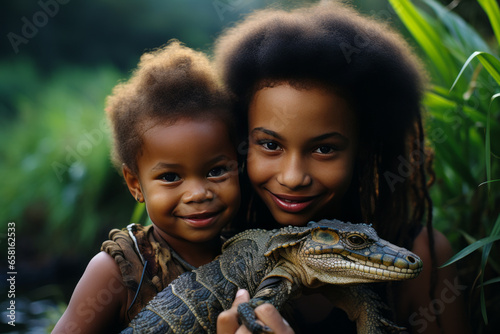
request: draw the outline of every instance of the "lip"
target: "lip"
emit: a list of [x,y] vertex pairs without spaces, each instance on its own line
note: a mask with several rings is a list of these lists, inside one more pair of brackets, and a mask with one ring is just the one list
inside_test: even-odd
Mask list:
[[298,213],[308,208],[312,204],[314,200],[317,196],[302,196],[282,194],[275,194],[270,191],[268,191],[272,199],[277,206],[283,211],[290,213]]
[[194,213],[187,215],[182,215],[176,216],[181,219],[182,219],[188,223],[190,225],[197,228],[201,228],[209,226],[213,224],[220,212],[205,211],[203,212]]

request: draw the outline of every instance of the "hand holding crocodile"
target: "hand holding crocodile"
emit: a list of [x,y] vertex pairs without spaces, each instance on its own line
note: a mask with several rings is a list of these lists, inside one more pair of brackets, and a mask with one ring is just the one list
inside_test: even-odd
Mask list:
[[[250,297],[247,291],[243,289],[237,291],[237,293],[231,308],[222,312],[218,317],[217,322],[217,334],[252,334],[245,325],[240,325],[238,313],[238,305],[249,301]],[[268,303],[266,303],[261,305],[254,310],[257,318],[264,324],[266,324],[276,334],[294,334],[294,331],[273,305]]]

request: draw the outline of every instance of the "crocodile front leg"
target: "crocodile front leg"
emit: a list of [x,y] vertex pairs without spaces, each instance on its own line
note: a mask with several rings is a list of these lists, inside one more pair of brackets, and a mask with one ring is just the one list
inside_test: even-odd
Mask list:
[[238,312],[242,323],[254,334],[267,333],[273,333],[271,329],[258,323],[254,310],[255,308],[264,303],[272,303],[278,310],[285,303],[289,296],[291,289],[291,283],[287,280],[280,277],[271,277],[264,280],[259,286],[255,294],[248,303],[243,303],[238,306]]
[[365,284],[358,285],[338,286],[329,285],[322,288],[322,293],[338,307],[346,312],[350,320],[356,322],[357,334],[377,334],[400,333],[406,329],[403,327],[399,327],[386,317],[391,312],[388,306],[381,300],[380,296],[371,289],[371,287]]

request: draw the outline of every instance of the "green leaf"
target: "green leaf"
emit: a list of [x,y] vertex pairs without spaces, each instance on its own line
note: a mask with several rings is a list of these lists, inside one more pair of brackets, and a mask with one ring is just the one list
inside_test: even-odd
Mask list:
[[491,176],[491,120],[490,122],[491,116],[491,105],[492,107],[494,101],[500,94],[495,94],[491,99],[490,107],[488,108],[487,117],[485,140],[485,159],[486,173],[488,185],[488,191],[492,190],[491,189]]
[[410,1],[388,0],[403,23],[430,59],[439,69],[439,71],[445,81],[449,82],[454,75],[453,71],[454,69],[454,62],[449,52],[442,42],[441,38],[434,28],[425,20],[413,4]]
[[491,54],[484,52],[476,51],[469,57],[463,66],[451,87],[450,92],[454,88],[458,81],[469,64],[474,58],[478,59],[488,72],[500,86],[500,61],[496,57]]
[[[492,53],[488,45],[477,31],[461,17],[451,11],[440,3],[433,0],[423,0],[435,13],[441,23],[445,25],[450,34],[443,36],[443,39],[447,38],[446,43],[448,45],[451,52],[460,50],[460,57],[465,61],[466,57],[475,51],[482,51]],[[453,53],[457,56],[459,55],[455,52]],[[452,42],[454,47],[450,46]]]
[[491,235],[491,236],[481,239],[470,245],[466,247],[456,254],[446,262],[438,268],[442,268],[447,266],[465,257],[473,252],[478,249],[484,246],[492,243],[498,240],[500,240],[500,235]]
[[488,325],[488,320],[486,308],[486,301],[485,297],[483,284],[484,272],[481,272],[481,282],[480,301],[481,311],[483,318],[485,324]]
[[486,184],[494,183],[495,182],[499,182],[500,180],[500,179],[495,179],[497,180],[492,180],[483,182],[478,185],[478,187],[480,187]]
[[137,203],[136,204],[134,210],[131,217],[131,222],[134,223],[140,223],[142,222],[142,218],[144,214],[145,210],[145,203],[141,203],[139,202]]
[[486,325],[488,324],[488,320],[486,308],[486,302],[484,292],[484,275],[490,251],[491,251],[492,243],[491,243],[484,245],[484,249],[481,260],[481,268],[480,281],[481,289],[480,293],[481,311],[483,318],[484,321]]
[[497,219],[494,226],[493,227],[491,232],[491,236],[495,236],[500,235],[500,214],[497,218]]
[[481,5],[488,16],[497,40],[500,44],[500,9],[497,2],[494,0],[478,0],[478,3]]
[[495,99],[500,97],[500,93],[496,93],[498,94],[494,94],[491,98],[491,102],[492,104]]
[[500,281],[500,277],[496,277],[498,278],[494,278],[487,281],[482,284],[482,286],[485,286],[490,284],[499,283]]
[[[450,111],[459,109],[459,104],[463,109],[464,116],[468,118],[473,122],[477,123],[486,124],[487,120],[487,115],[483,110],[479,110],[463,104],[464,104],[463,98],[454,97],[448,94],[448,89],[444,88],[445,87],[434,86],[431,91],[427,91],[424,96],[423,102],[425,106],[429,107],[429,112],[435,117],[441,119],[443,122],[450,123]],[[491,132],[496,132],[500,131],[500,122],[493,122],[491,125]]]
[[462,230],[460,230],[460,232],[469,244],[471,244],[477,241],[477,239],[473,237],[464,231]]

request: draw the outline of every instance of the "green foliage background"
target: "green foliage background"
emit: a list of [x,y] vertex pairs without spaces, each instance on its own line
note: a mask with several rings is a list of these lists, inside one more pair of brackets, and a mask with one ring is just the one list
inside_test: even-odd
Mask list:
[[[50,326],[59,316],[87,262],[98,251],[110,228],[126,226],[136,205],[109,161],[109,131],[104,122],[104,100],[116,83],[127,77],[144,51],[160,46],[175,37],[193,48],[210,52],[212,43],[220,31],[254,9],[269,6],[293,6],[317,1],[225,0],[149,0],[145,1],[125,0],[71,1],[60,5],[54,0],[20,2],[11,0],[2,4],[2,47],[0,51],[0,172],[2,179],[0,190],[0,244],[3,250],[7,223],[16,222],[17,286],[28,318],[45,319],[39,326]],[[464,250],[457,263],[465,284],[469,286],[466,297],[472,322],[477,333],[491,333],[500,326],[495,316],[500,310],[500,256],[495,238],[500,232],[500,166],[499,162],[500,104],[498,97],[500,82],[499,49],[500,17],[495,17],[495,1],[376,0],[353,2],[362,11],[387,21],[400,29],[424,60],[430,75],[431,86],[425,97],[427,141],[435,152],[436,182],[432,189],[435,226],[449,238],[456,252]],[[32,305],[43,300],[56,301],[43,306],[40,312]],[[13,33],[27,41],[13,46]],[[0,260],[0,275],[4,275],[5,260]],[[17,329],[34,328],[25,321]],[[24,27],[27,21],[36,26],[32,31]],[[486,53],[469,59],[476,50]],[[9,329],[0,319],[0,330]],[[44,12],[48,20],[40,21]],[[22,33],[32,32],[28,39]]]
[[[427,125],[428,139],[436,153],[435,168],[437,183],[432,192],[436,228],[445,233],[457,249],[463,249],[450,262],[462,260],[459,265],[463,277],[470,282],[469,311],[474,319],[474,331],[481,332],[498,326],[498,320],[493,317],[499,310],[500,297],[498,284],[500,276],[499,258],[497,242],[500,238],[500,168],[498,150],[500,127],[500,112],[497,100],[500,90],[500,62],[498,55],[500,44],[500,8],[495,0],[479,0],[478,4],[486,13],[493,32],[488,42],[458,15],[433,0],[423,0],[420,7],[415,7],[411,2],[390,0],[392,6],[417,44],[431,74],[432,84],[425,97],[424,104],[428,111]],[[466,258],[477,249],[481,251]],[[487,326],[490,321],[494,323]]]

